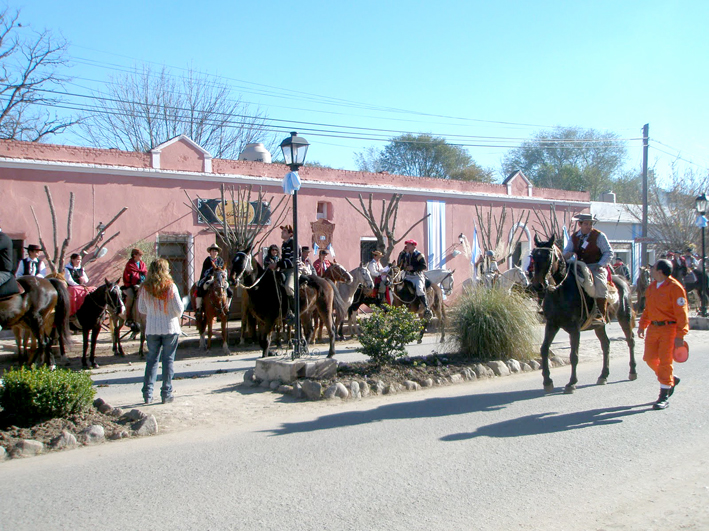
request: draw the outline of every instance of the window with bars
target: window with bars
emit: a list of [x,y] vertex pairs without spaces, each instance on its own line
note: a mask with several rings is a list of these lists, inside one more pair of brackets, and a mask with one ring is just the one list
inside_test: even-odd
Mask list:
[[171,275],[177,286],[181,296],[188,295],[188,291],[194,280],[193,274],[194,268],[193,237],[188,234],[159,234],[157,240],[157,255],[162,258],[166,259],[170,264]]

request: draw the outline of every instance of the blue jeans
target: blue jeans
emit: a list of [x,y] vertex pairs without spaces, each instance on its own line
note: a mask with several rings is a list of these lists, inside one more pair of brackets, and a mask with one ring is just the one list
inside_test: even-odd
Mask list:
[[179,334],[170,334],[166,335],[146,335],[148,351],[145,370],[144,383],[142,390],[144,399],[152,399],[153,393],[153,388],[157,378],[157,366],[158,358],[161,353],[162,373],[162,377],[161,398],[168,398],[172,396],[172,380],[174,372],[173,364],[178,343]]

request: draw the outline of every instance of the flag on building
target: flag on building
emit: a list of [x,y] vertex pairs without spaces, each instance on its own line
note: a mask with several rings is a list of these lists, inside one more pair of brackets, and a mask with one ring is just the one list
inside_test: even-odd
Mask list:
[[570,237],[568,233],[567,228],[565,225],[563,228],[563,247],[565,248],[567,244]]
[[473,281],[477,281],[477,267],[474,267],[477,261],[481,254],[481,249],[479,244],[478,237],[477,229],[475,226],[472,238],[471,251],[471,261],[473,272],[473,276],[472,274]]
[[335,258],[336,256],[334,249],[331,243],[327,246],[327,249],[329,252],[332,258]]

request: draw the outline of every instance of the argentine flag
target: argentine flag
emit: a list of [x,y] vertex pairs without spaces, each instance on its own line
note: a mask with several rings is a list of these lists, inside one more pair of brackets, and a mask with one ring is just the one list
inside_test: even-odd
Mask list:
[[570,237],[568,233],[567,228],[565,225],[563,228],[563,248],[566,248],[566,246]]
[[477,268],[475,265],[477,261],[481,254],[481,249],[479,244],[478,237],[477,229],[475,226],[472,238],[471,251],[471,264],[473,267],[473,281],[477,281]]

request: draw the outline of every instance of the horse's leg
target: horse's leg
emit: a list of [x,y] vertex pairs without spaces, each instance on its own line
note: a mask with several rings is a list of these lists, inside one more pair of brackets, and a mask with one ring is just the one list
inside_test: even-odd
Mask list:
[[597,381],[597,385],[606,385],[609,374],[609,359],[610,341],[606,332],[605,326],[594,329],[595,333],[601,343],[603,359],[603,366],[602,371]]
[[99,366],[95,360],[95,353],[97,341],[99,334],[101,326],[101,322],[98,322],[91,331],[91,339],[90,362],[91,368],[98,368]]
[[82,352],[82,367],[88,368],[87,355],[88,348],[89,344],[89,335],[90,331],[88,325],[82,324],[82,335],[83,339]]
[[259,327],[259,343],[262,349],[262,358],[268,357],[270,354],[269,350],[270,348],[270,338],[274,323],[273,324],[273,320],[267,318],[264,322],[262,327]]
[[228,314],[224,315],[224,313],[221,317],[221,327],[223,342],[223,351],[225,355],[231,355],[228,345]]
[[549,362],[548,358],[549,354],[549,349],[552,342],[559,330],[558,326],[550,324],[548,321],[545,328],[545,335],[544,340],[541,346],[540,353],[542,360],[542,371],[544,391],[547,392],[552,392],[554,388],[553,381],[550,376]]
[[145,323],[141,323],[140,340],[139,350],[138,354],[140,359],[143,359],[144,355],[144,346],[146,338],[145,333]]
[[624,333],[629,350],[629,380],[632,381],[636,380],[638,376],[636,368],[635,351],[635,335],[633,331],[634,317],[632,309],[630,309],[630,305],[628,305],[628,312],[619,312],[618,317],[618,321]]
[[213,322],[214,316],[209,316],[210,311],[206,311],[204,312],[208,315],[207,324],[207,350],[211,350],[211,345],[213,330]]
[[[580,329],[576,329],[569,332],[570,346],[570,360],[572,369],[571,372],[571,377],[564,389],[564,394],[571,394],[575,391],[577,382],[578,382],[577,375],[578,354],[580,342]],[[607,372],[607,353],[604,356],[604,364]],[[599,329],[603,331],[603,328]]]

